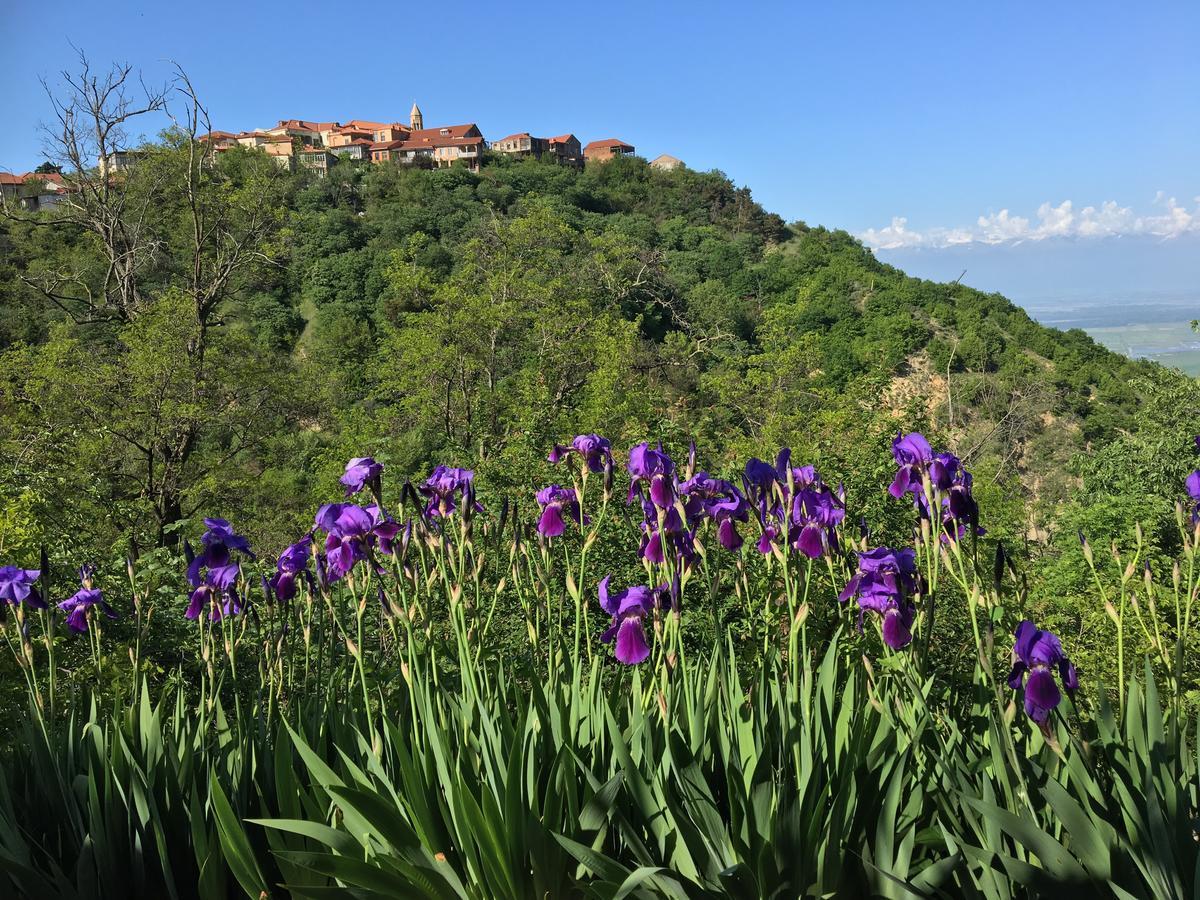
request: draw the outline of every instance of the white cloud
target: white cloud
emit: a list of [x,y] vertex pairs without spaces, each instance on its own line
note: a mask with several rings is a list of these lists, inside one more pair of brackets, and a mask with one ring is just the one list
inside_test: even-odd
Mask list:
[[1058,238],[1097,238],[1127,235],[1171,239],[1187,234],[1200,234],[1200,197],[1195,198],[1191,209],[1159,191],[1150,210],[1140,214],[1109,199],[1098,207],[1089,205],[1077,210],[1070,199],[1056,205],[1046,202],[1040,204],[1033,219],[1011,213],[1007,208],[978,217],[974,225],[954,228],[937,227],[925,230],[910,229],[907,217],[894,217],[888,227],[867,229],[858,236],[869,246],[876,249],[895,249],[920,247],[939,248],[974,243],[991,245]]

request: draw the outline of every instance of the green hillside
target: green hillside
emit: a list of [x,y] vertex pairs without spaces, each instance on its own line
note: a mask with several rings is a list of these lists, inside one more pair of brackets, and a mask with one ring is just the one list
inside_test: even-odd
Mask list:
[[[1053,510],[1080,482],[1080,459],[1123,433],[1134,433],[1149,401],[1182,383],[1168,371],[1109,352],[1078,331],[1064,333],[1040,326],[1004,298],[957,285],[919,281],[883,264],[847,233],[782,222],[718,172],[658,171],[631,157],[580,171],[532,161],[491,158],[481,172],[342,164],[325,180],[278,172],[248,151],[229,152],[204,182],[213,216],[261,217],[262,254],[232,275],[199,324],[189,321],[189,242],[181,193],[162,189],[184,164],[180,144],[158,147],[124,185],[131,198],[155,196],[142,227],[157,243],[136,268],[137,309],[82,302],[105,294],[106,261],[92,236],[76,228],[7,221],[0,281],[0,444],[14,464],[0,473],[0,490],[10,511],[1,538],[9,549],[38,543],[66,501],[84,523],[77,539],[102,546],[165,541],[175,520],[218,507],[277,545],[315,499],[312,485],[356,448],[367,448],[400,469],[413,472],[460,452],[480,457],[482,478],[501,486],[518,482],[557,435],[597,429],[621,439],[650,433],[678,446],[702,434],[711,465],[785,444],[843,478],[853,495],[857,476],[882,472],[881,435],[920,426],[954,447],[983,473],[1005,512],[992,525],[1010,536],[1053,525]],[[200,328],[206,349],[201,363],[186,352]],[[221,248],[201,252],[203,266],[216,264]],[[186,433],[186,453],[170,445]]]

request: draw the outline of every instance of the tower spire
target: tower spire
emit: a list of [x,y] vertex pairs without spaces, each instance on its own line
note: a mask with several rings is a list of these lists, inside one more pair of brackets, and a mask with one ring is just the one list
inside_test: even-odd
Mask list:
[[421,130],[423,127],[423,118],[422,113],[415,100],[414,101],[410,114],[410,127],[414,130]]

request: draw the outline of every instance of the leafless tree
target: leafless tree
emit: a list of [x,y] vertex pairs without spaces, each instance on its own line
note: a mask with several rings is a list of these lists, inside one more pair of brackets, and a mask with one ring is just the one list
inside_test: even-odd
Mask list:
[[[61,167],[69,190],[50,216],[25,217],[39,225],[76,227],[95,236],[105,267],[99,274],[63,266],[23,277],[25,282],[78,323],[132,319],[144,303],[140,277],[161,251],[161,244],[147,224],[161,195],[154,185],[139,185],[135,191],[129,179],[111,171],[115,154],[129,150],[133,125],[165,109],[170,87],[151,87],[135,75],[130,64],[115,64],[102,73],[95,70],[83,52],[78,52],[78,70],[61,72],[62,87],[59,91],[42,79],[54,118],[42,128],[47,159]],[[21,217],[20,211],[5,207],[5,215],[11,218]]]

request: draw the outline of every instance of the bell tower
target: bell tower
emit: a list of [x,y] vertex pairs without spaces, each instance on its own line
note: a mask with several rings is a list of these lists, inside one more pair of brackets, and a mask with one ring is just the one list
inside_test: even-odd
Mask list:
[[423,129],[423,116],[416,102],[414,101],[410,114],[410,126],[412,130],[419,130]]

